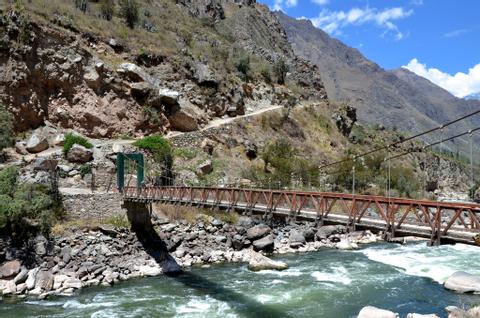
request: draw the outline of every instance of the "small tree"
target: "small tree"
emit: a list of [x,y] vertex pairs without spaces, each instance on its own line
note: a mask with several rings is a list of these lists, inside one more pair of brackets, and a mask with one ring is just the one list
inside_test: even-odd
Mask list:
[[6,148],[12,145],[13,141],[13,117],[3,104],[0,103],[0,158],[1,156],[4,148]]
[[248,80],[248,76],[250,71],[250,57],[248,56],[243,56],[236,61],[235,66],[237,70],[241,73],[244,79],[244,80]]
[[134,147],[135,146],[141,149],[147,150],[153,154],[154,161],[160,165],[162,169],[160,176],[160,183],[163,185],[168,185],[172,184],[174,176],[173,171],[174,155],[173,150],[170,144],[166,139],[159,135],[151,135],[139,140],[134,143]]
[[129,28],[133,29],[138,22],[139,18],[139,10],[137,2],[134,0],[122,0],[119,2],[120,6],[120,12],[122,17],[124,18],[125,22]]
[[75,0],[75,7],[84,13],[87,11],[88,3],[88,1],[86,0]]
[[281,58],[275,63],[274,68],[274,72],[277,79],[277,83],[282,85],[285,84],[286,76],[289,70],[289,67],[286,62],[283,58]]
[[114,14],[115,10],[115,5],[113,0],[101,0],[101,2],[100,9],[102,18],[108,21],[110,21],[112,18]]

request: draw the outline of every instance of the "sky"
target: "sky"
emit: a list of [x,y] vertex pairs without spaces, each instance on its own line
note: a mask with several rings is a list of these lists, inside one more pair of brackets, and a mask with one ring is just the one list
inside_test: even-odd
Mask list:
[[292,17],[310,19],[314,25],[350,46],[355,47],[368,58],[386,69],[404,67],[446,89],[456,96],[461,97],[480,92],[480,0],[258,0],[258,2],[268,5],[272,10],[281,10]]

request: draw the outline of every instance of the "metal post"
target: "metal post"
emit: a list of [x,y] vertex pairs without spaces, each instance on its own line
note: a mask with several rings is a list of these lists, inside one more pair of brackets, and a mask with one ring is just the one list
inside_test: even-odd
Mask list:
[[473,163],[473,137],[471,129],[469,132],[470,142],[470,176],[471,186],[473,187],[475,186],[474,181]]

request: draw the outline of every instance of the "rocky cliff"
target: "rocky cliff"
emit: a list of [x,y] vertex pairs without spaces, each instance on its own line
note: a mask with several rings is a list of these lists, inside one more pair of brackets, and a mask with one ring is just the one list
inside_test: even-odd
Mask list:
[[[114,16],[110,22],[100,19],[98,4],[91,2],[85,13],[75,9],[73,2],[53,1],[40,8],[34,3],[26,3],[20,8],[4,5],[0,22],[1,41],[0,48],[0,98],[15,116],[15,129],[20,132],[36,128],[47,122],[61,128],[70,128],[91,137],[106,138],[122,135],[141,135],[158,132],[165,133],[171,130],[188,131],[197,130],[214,117],[236,116],[266,105],[283,103],[287,100],[318,99],[326,98],[318,69],[306,61],[296,58],[284,32],[276,17],[267,8],[252,1],[160,1],[140,1],[141,20],[133,30],[127,30],[120,17]],[[280,60],[285,60],[289,68],[286,85],[278,85],[271,79],[273,66]],[[248,73],[242,74],[237,64],[246,60]]]

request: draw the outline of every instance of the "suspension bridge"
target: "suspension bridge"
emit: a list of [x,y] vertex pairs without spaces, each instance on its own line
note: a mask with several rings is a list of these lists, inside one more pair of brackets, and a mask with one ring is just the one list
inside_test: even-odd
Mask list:
[[[480,245],[480,204],[469,202],[446,202],[392,197],[390,190],[390,164],[391,160],[438,145],[468,135],[470,136],[470,178],[474,180],[472,141],[473,132],[480,130],[480,127],[398,154],[391,153],[398,145],[433,132],[440,132],[441,137],[445,128],[480,112],[479,110],[440,126],[376,149],[319,167],[321,169],[343,163],[350,160],[354,162],[363,157],[379,151],[389,152],[385,160],[388,165],[388,176],[386,196],[355,194],[355,163],[352,167],[352,177],[351,193],[343,193],[316,191],[308,191],[297,189],[280,189],[247,188],[236,186],[174,186],[174,181],[158,186],[144,184],[144,160],[142,154],[127,154],[119,153],[117,157],[117,187],[122,192],[124,201],[138,207],[138,204],[148,206],[144,211],[151,210],[151,203],[163,203],[177,205],[185,205],[224,210],[228,212],[237,211],[250,214],[254,213],[282,217],[292,220],[303,219],[314,221],[320,224],[344,224],[351,230],[360,229],[369,229],[383,233],[388,240],[398,236],[415,236],[429,239],[431,245],[457,242]],[[137,185],[133,187],[129,184],[125,185],[125,176],[124,167],[127,160],[135,162],[137,171]]]

